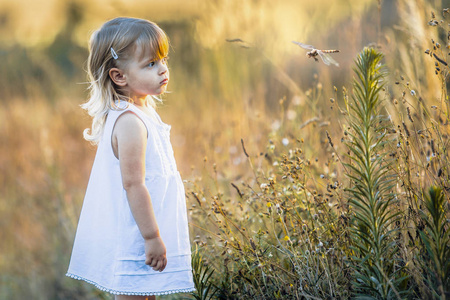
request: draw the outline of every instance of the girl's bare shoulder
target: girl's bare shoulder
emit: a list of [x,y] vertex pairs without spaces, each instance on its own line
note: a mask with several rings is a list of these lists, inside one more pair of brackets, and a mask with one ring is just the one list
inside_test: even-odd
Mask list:
[[143,121],[138,115],[131,111],[126,111],[119,116],[116,121],[113,131],[113,135],[119,137],[138,138],[147,137],[147,129]]

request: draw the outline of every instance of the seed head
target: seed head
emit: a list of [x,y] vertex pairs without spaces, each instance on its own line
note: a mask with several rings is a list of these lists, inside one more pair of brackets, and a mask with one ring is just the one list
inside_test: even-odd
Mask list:
[[256,250],[256,246],[252,238],[250,238],[250,243],[253,250]]
[[411,117],[410,107],[407,107],[407,113],[408,117],[411,122],[414,122],[412,116]]

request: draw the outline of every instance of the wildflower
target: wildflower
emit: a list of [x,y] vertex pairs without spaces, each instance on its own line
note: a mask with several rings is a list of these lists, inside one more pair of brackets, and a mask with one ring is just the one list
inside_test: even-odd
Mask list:
[[270,208],[272,206],[271,202],[269,202],[266,204],[268,205],[266,206]]
[[285,236],[284,239],[285,241],[289,241],[291,239],[287,236]]
[[287,146],[289,144],[289,140],[287,138],[283,138],[282,140],[282,144],[285,146]]
[[301,104],[303,102],[300,96],[294,96],[292,100],[293,105],[297,106]]
[[294,120],[296,118],[297,114],[294,110],[288,110],[286,114],[287,119],[290,120]]
[[275,120],[271,125],[273,131],[277,131],[281,126],[281,122],[279,120]]
[[320,248],[321,247],[323,247],[323,243],[320,241],[317,246]]
[[281,214],[283,211],[278,203],[276,205],[276,209],[278,214]]

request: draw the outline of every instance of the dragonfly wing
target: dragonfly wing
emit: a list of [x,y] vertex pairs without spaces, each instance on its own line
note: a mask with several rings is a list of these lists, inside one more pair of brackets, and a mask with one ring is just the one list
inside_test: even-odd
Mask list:
[[313,50],[314,48],[315,47],[311,45],[307,45],[299,42],[293,41],[291,41],[295,44],[305,49],[309,50]]
[[323,62],[327,65],[333,64],[337,66],[338,67],[339,65],[330,55],[326,54],[321,51],[318,51],[319,54]]

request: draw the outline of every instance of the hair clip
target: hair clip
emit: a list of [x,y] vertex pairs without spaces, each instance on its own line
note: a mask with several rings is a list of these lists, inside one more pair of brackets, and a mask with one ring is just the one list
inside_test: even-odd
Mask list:
[[112,57],[116,60],[118,59],[118,56],[114,49],[111,47],[110,51],[111,50]]

